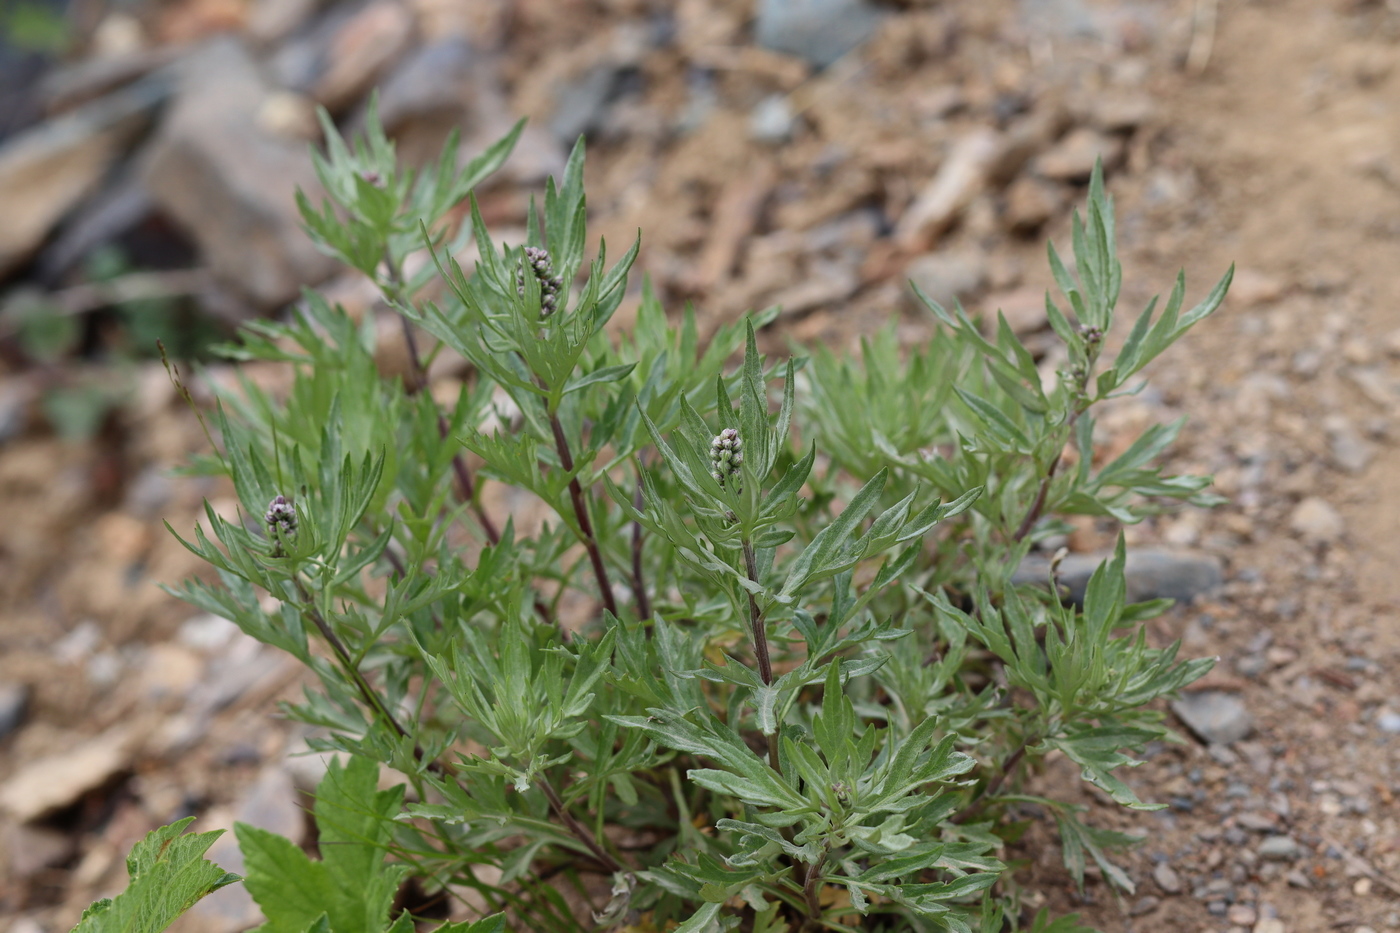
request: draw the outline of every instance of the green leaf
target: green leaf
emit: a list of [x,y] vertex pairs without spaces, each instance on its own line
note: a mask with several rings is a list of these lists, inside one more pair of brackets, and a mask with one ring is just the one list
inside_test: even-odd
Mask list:
[[102,899],[85,910],[73,933],[160,933],[201,898],[240,879],[202,857],[223,831],[181,835],[194,819],[190,817],[151,832],[134,846],[127,859],[129,882],[127,888],[113,899]]

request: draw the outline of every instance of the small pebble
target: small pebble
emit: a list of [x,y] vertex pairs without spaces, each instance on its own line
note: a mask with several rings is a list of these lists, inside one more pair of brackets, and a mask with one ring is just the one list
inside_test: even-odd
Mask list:
[[1262,859],[1276,861],[1295,861],[1303,856],[1303,848],[1290,836],[1285,835],[1270,837],[1262,841],[1258,849],[1258,854]]
[[1155,883],[1166,894],[1178,894],[1182,889],[1182,882],[1177,872],[1167,862],[1161,862],[1153,869],[1152,876]]
[[23,723],[27,711],[30,692],[27,685],[18,683],[0,682],[0,740],[15,730]]
[[1130,916],[1136,917],[1145,915],[1157,910],[1161,903],[1160,898],[1150,895],[1146,895],[1137,900],[1129,910]]
[[1230,907],[1226,915],[1229,922],[1242,926],[1249,927],[1254,925],[1258,919],[1257,911],[1252,906],[1237,904]]
[[1265,918],[1258,921],[1254,927],[1253,933],[1286,933],[1286,928],[1282,921],[1276,918]]
[[1376,715],[1375,722],[1376,726],[1384,732],[1392,734],[1400,734],[1400,713],[1387,709],[1383,709]]
[[1310,543],[1325,544],[1334,542],[1342,535],[1345,529],[1344,520],[1334,507],[1323,499],[1314,496],[1303,499],[1294,510],[1290,518],[1290,526],[1294,532]]

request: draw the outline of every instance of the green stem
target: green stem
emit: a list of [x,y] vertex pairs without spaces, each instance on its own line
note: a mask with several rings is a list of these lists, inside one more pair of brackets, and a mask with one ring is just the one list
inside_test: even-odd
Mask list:
[[[759,608],[754,594],[748,590],[749,618],[757,663],[761,680],[766,685],[771,685],[774,680],[766,629],[766,622]],[[747,576],[754,583],[759,583],[759,577],[754,549],[750,540],[743,540],[743,549]],[[778,751],[778,731],[767,737],[769,765],[775,772],[780,771]]]

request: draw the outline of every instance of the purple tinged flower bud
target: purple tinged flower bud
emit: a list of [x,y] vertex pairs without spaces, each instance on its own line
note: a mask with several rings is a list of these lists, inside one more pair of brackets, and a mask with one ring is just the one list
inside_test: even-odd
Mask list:
[[271,535],[279,538],[292,537],[297,533],[297,513],[294,504],[283,495],[278,494],[271,502],[264,516],[264,520]]
[[295,539],[298,526],[297,512],[294,504],[283,495],[279,494],[272,499],[265,513],[264,519],[272,545],[272,557],[286,557],[283,547],[284,542]]

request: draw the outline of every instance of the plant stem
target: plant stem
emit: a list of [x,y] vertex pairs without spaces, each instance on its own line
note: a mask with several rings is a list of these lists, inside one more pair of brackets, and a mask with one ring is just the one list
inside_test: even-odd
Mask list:
[[[760,611],[753,592],[748,592],[749,617],[754,645],[754,649],[761,680],[766,685],[771,685],[774,680],[764,617]],[[751,541],[743,540],[743,549],[747,576],[754,583],[759,583],[759,578],[755,553]],[[775,771],[779,771],[778,742],[778,732],[767,737],[769,765]]]
[[[370,685],[353,660],[346,646],[330,626],[315,604],[309,591],[298,575],[292,578],[299,597],[305,605],[305,612],[337,657],[347,676],[351,678],[365,703],[388,724],[400,738],[408,738],[409,734]],[[426,752],[415,742],[414,756],[431,771],[442,775],[447,768],[437,760],[426,761]]]
[[957,824],[964,823],[982,812],[1006,780],[1017,768],[1031,745],[1038,741],[1034,736],[1027,736],[1005,761],[1000,770],[982,791],[971,803],[968,808],[953,817],[950,821]]
[[[1012,539],[1018,543],[1026,537],[1042,515],[1047,501],[1049,489],[1061,462],[1064,444],[1061,443],[1061,452],[1056,454],[1040,484],[1035,498],[1029,510],[1017,528]],[[1073,436],[1073,429],[1083,409],[1076,408],[1071,414],[1066,424],[1071,439]],[[1068,437],[1064,443],[1069,443]]]
[[[500,536],[499,531],[475,496],[475,485],[462,455],[459,450],[452,458],[452,468],[457,480],[462,501],[468,504],[491,544],[499,544]],[[412,371],[412,385],[406,387],[410,397],[427,387],[427,377],[411,322],[406,316],[399,314]],[[400,301],[407,304],[409,300],[401,271],[386,247],[385,261],[390,281]],[[445,416],[434,401],[434,406],[440,438],[447,439],[450,432],[450,426]]]
[[[618,613],[617,606],[593,526],[589,517],[582,487],[576,475],[569,481],[570,498],[582,538],[582,542],[586,549],[598,584],[605,609],[616,617]],[[551,413],[550,423],[561,467],[567,472],[574,471],[574,461],[558,413]]]
[[[643,558],[643,535],[640,521],[634,521],[632,529],[631,554],[632,560],[632,585],[636,610],[639,618],[644,621],[651,618],[651,606],[644,577]],[[640,471],[644,465],[639,461],[639,471],[633,503],[636,510],[640,512],[644,504],[643,497],[643,484]]]
[[538,783],[551,807],[569,832],[581,841],[605,869],[614,873],[625,871],[624,867],[598,843],[594,836],[569,812],[560,796],[546,777],[539,775]]
[[807,872],[803,887],[804,898],[807,906],[808,915],[802,926],[802,932],[819,930],[821,923],[821,917],[820,894],[822,887],[823,870],[829,854],[829,848],[824,848],[816,863]]

